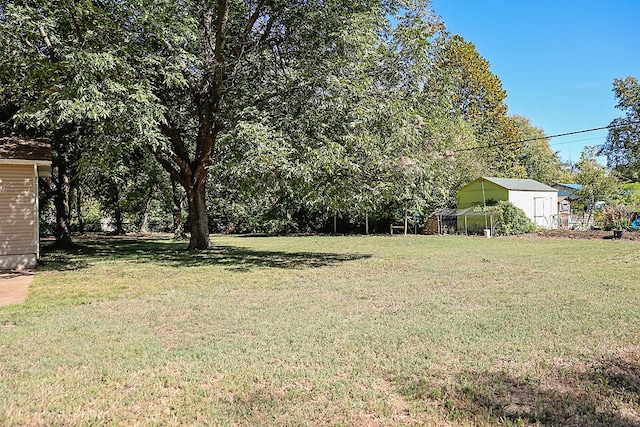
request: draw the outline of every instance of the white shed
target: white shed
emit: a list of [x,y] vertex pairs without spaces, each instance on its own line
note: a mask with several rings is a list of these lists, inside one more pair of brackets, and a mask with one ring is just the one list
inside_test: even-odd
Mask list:
[[529,179],[521,179],[486,177],[481,177],[461,188],[458,192],[458,210],[475,206],[482,206],[485,201],[508,201],[520,209],[538,226],[549,228],[556,228],[556,217],[558,213],[558,190],[537,181]]
[[35,140],[28,140],[12,137],[0,138],[0,270],[21,270],[35,267],[39,254],[39,230],[38,177],[51,176],[51,149],[48,143]]

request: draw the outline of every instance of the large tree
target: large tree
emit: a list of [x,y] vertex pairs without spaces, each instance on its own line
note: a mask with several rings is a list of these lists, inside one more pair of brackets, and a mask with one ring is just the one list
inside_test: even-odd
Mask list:
[[[69,1],[61,7],[54,1],[14,1],[2,0],[0,14],[4,21],[3,33],[10,41],[7,55],[17,48],[29,78],[19,82],[24,86],[39,88],[34,100],[23,107],[22,116],[33,122],[41,122],[51,128],[58,124],[75,123],[79,120],[94,120],[104,130],[103,135],[120,138],[123,144],[136,140],[149,144],[156,158],[186,192],[191,230],[190,250],[209,247],[208,213],[205,198],[207,181],[232,152],[251,151],[251,143],[238,137],[243,129],[260,127],[269,135],[283,135],[271,121],[289,118],[305,119],[303,107],[308,100],[334,95],[333,83],[351,79],[350,73],[343,74],[344,57],[364,49],[374,50],[394,8],[391,3],[372,0],[342,0],[338,2],[260,1],[195,0],[175,1],[130,0],[124,1]],[[309,141],[319,136],[314,132],[302,136]],[[403,3],[403,12],[414,6]]]
[[455,34],[447,40],[438,56],[436,65],[440,70],[441,78],[436,86],[439,98],[449,100],[450,113],[455,116],[460,116],[473,127],[478,146],[488,147],[480,157],[485,165],[485,173],[507,176],[524,176],[525,172],[518,160],[523,145],[511,143],[518,140],[518,131],[514,122],[509,118],[505,101],[507,95],[498,76],[491,72],[489,62],[479,54],[474,44]]
[[597,147],[586,147],[581,154],[580,160],[576,165],[576,172],[574,176],[576,183],[581,185],[581,189],[577,191],[576,195],[578,199],[584,206],[585,210],[589,212],[589,216],[592,216],[596,207],[599,202],[603,202],[607,203],[613,201],[619,194],[619,185],[618,181],[606,167],[598,162],[597,157]]
[[551,185],[558,182],[565,182],[561,180],[566,176],[561,169],[561,162],[557,153],[552,150],[549,145],[549,139],[546,137],[543,129],[533,126],[528,118],[518,115],[513,116],[509,116],[517,131],[516,137],[518,141],[523,141],[521,145],[519,162],[526,171],[526,177],[532,179]]
[[613,84],[615,96],[618,101],[616,107],[625,112],[625,117],[617,118],[612,121],[606,142],[600,147],[599,154],[607,156],[608,166],[614,169],[625,178],[635,181],[640,181],[640,85],[637,78],[630,76],[623,79],[615,79]]
[[[68,246],[71,242],[70,224],[70,197],[72,184],[77,182],[78,162],[91,145],[103,143],[115,134],[123,134],[122,130],[152,124],[162,117],[149,89],[132,75],[133,69],[123,59],[126,49],[126,38],[119,37],[118,28],[113,24],[114,14],[107,6],[115,6],[119,2],[79,1],[60,2],[54,1],[20,1],[0,0],[0,102],[13,106],[12,114],[5,120],[14,128],[32,135],[49,137],[53,153],[53,185],[44,187],[51,192],[56,207],[57,225],[55,234],[57,243]],[[127,136],[119,136],[129,143],[134,139]]]

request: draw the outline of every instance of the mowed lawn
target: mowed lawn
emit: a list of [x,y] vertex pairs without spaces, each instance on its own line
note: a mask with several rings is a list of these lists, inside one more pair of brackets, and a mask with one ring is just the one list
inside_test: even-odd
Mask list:
[[47,251],[25,304],[0,307],[0,425],[293,425],[577,425],[640,426],[640,243],[631,241],[440,236],[253,237],[212,236],[213,250],[196,253],[184,252],[185,243],[162,239],[86,239],[72,252]]

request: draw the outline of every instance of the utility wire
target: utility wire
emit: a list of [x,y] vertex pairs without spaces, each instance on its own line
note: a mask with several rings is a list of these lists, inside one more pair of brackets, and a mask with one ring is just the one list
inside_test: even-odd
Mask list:
[[572,140],[560,142],[550,143],[549,144],[550,147],[554,147],[556,146],[569,144],[587,141],[598,140],[602,138],[602,136],[598,136],[600,137],[595,137],[582,139],[578,140]]
[[504,146],[517,144],[521,143],[530,142],[541,140],[545,140],[572,135],[585,133],[608,129],[630,125],[635,124],[640,124],[640,121],[636,121],[634,122],[629,122],[618,124],[611,124],[607,126],[583,130],[576,131],[553,135],[541,137],[522,140],[511,141],[502,143],[491,144],[483,146],[457,149],[449,151],[449,153],[454,153],[466,151],[472,151],[481,149],[485,149]]

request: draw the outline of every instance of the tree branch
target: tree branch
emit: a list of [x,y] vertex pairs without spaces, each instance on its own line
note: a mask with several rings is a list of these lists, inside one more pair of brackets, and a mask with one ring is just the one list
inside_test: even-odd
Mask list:
[[161,131],[167,136],[173,147],[173,152],[166,149],[160,149],[162,152],[174,161],[181,171],[187,172],[189,169],[189,156],[179,133],[171,120],[167,117],[167,124],[161,124]]
[[44,28],[41,24],[38,24],[38,27],[40,35],[46,47],[49,54],[49,60],[52,62],[57,62],[55,50]]
[[255,24],[260,16],[263,5],[263,1],[259,1],[253,13],[249,18],[242,35],[239,39],[234,49],[234,53],[236,57],[240,56],[244,49],[244,45],[245,45],[252,30]]
[[227,0],[218,0],[217,5],[216,37],[215,50],[214,49],[215,59],[219,66],[224,63],[225,58],[224,55],[224,48],[226,40],[226,29],[229,11]]
[[173,179],[181,183],[185,187],[188,185],[185,178],[164,155],[171,157],[171,153],[165,149],[157,148],[159,149],[153,150],[154,157],[170,175]]
[[81,42],[82,44],[84,41],[84,36],[82,32],[76,16],[75,11],[72,7],[68,0],[64,2],[66,8],[73,23],[73,26],[76,34]]

